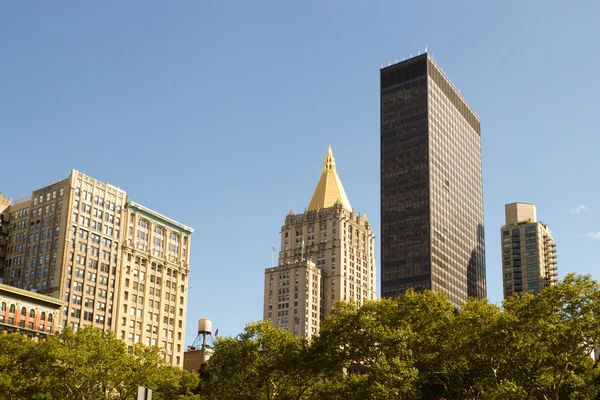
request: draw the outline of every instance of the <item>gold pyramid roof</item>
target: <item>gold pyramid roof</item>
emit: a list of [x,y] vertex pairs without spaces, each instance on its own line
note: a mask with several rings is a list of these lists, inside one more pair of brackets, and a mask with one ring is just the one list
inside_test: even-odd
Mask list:
[[352,210],[350,203],[347,197],[335,168],[335,161],[332,154],[331,146],[329,146],[327,155],[325,159],[324,166],[322,173],[316,188],[308,206],[307,211],[312,211],[331,207],[337,203],[339,203],[346,209],[350,211]]

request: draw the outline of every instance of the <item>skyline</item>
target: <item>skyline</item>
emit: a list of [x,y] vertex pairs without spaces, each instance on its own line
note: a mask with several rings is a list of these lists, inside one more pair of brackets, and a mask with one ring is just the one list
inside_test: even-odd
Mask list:
[[[0,44],[6,53],[0,69],[0,126],[6,167],[0,181],[0,192],[14,200],[68,176],[71,168],[119,187],[150,208],[196,229],[192,249],[186,345],[193,342],[197,318],[209,317],[222,335],[236,335],[248,321],[261,319],[263,272],[271,263],[271,246],[277,246],[281,224],[290,208],[300,212],[309,204],[328,144],[332,146],[339,174],[351,204],[371,220],[376,237],[376,265],[380,269],[379,177],[379,68],[428,47],[435,60],[481,118],[488,299],[495,303],[502,299],[500,229],[504,222],[504,204],[515,202],[536,203],[542,221],[551,226],[557,244],[559,278],[572,271],[600,276],[600,209],[596,203],[600,190],[588,176],[600,167],[596,154],[600,141],[594,134],[595,93],[600,92],[600,78],[575,65],[576,54],[585,54],[586,65],[595,65],[600,56],[584,50],[597,46],[600,32],[593,22],[600,5],[588,1],[567,8],[557,2],[508,3],[504,5],[461,4],[457,5],[386,6],[319,4],[258,6],[210,3],[173,8],[148,1],[141,13],[135,5],[70,4],[57,2],[30,9],[9,3],[0,7]],[[63,144],[70,142],[97,150],[94,157]],[[30,160],[46,160],[42,172],[26,167]],[[395,15],[412,15],[400,22]],[[518,14],[511,5],[519,4]]]

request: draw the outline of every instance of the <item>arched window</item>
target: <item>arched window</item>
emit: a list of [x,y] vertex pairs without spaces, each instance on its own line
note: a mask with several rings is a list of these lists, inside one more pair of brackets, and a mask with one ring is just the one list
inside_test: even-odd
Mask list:
[[14,304],[12,304],[11,303],[9,312],[12,314],[14,314],[16,310],[16,308]]
[[30,311],[29,317],[30,315],[30,318],[34,318],[35,316],[35,311],[36,310],[32,309]]
[[21,315],[24,317],[25,315],[26,317],[27,311],[26,307],[22,307],[21,311]]
[[137,236],[139,240],[144,242],[148,242],[149,237],[148,232],[148,228],[149,226],[147,221],[139,218],[138,223]]
[[46,313],[42,311],[41,314],[41,321],[44,321],[46,318]]
[[154,231],[154,238],[153,242],[154,246],[160,248],[158,249],[162,250],[164,246],[165,233],[165,230],[161,227],[159,226],[155,226]]
[[7,307],[7,306],[6,302],[2,302],[1,305],[1,311],[6,311]]
[[178,254],[179,250],[179,246],[180,240],[179,236],[175,233],[171,233],[169,236],[169,252],[172,253]]
[[51,312],[48,316],[48,322],[52,322],[53,320],[53,315]]

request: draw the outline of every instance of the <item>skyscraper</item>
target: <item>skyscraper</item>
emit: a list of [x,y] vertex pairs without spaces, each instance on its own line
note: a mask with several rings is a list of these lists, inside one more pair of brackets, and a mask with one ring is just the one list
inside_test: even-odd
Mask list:
[[60,315],[60,326],[71,326],[74,330],[89,325],[112,331],[130,347],[139,342],[163,347],[166,351],[165,360],[174,365],[182,366],[187,298],[187,279],[189,272],[190,228],[129,200],[126,192],[114,186],[100,182],[73,169],[69,178],[33,191],[29,196],[15,201],[8,209],[10,218],[4,274],[4,283],[61,299],[65,304]]
[[557,283],[556,246],[549,227],[541,222],[537,221],[536,207],[532,204],[522,203],[512,203],[505,206],[506,225],[501,228],[503,287],[504,299],[516,294],[530,293],[536,295],[546,287]]
[[429,289],[446,293],[457,308],[469,297],[485,298],[486,288],[480,120],[454,86],[428,54],[423,54],[380,70],[381,142],[381,289],[382,297],[396,297],[411,288],[417,291]]
[[365,300],[374,300],[376,288],[375,263],[373,248],[374,238],[370,224],[365,215],[356,214],[350,204],[337,173],[334,158],[329,148],[318,184],[304,213],[295,215],[291,209],[281,229],[281,244],[277,266],[265,269],[264,304],[264,320],[270,320],[274,327],[287,330],[300,337],[309,337],[318,331],[322,320],[329,315],[335,302],[353,300],[360,306]]

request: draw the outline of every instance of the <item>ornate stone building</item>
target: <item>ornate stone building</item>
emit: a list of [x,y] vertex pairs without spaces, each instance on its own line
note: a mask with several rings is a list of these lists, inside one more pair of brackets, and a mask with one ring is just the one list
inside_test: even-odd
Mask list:
[[288,330],[299,337],[309,337],[319,331],[321,321],[329,315],[336,301],[353,301],[360,305],[365,301],[376,299],[376,277],[374,251],[374,235],[366,215],[354,213],[336,170],[335,161],[329,147],[321,176],[309,204],[304,213],[295,215],[291,209],[281,229],[281,241],[278,266],[265,270],[264,319],[271,321],[274,326]]
[[159,346],[166,350],[166,361],[175,365],[183,366],[184,340],[186,318],[190,247],[190,236],[193,232],[192,228],[179,223],[138,204],[130,201],[126,207],[128,226],[125,240],[122,249],[122,258],[123,270],[118,287],[119,304],[117,314],[118,326],[115,330],[119,337],[130,345],[141,342],[149,346]]
[[65,304],[60,316],[60,326],[70,326],[74,329],[89,325],[112,331],[130,346],[138,342],[165,347],[167,361],[175,365],[182,365],[187,297],[186,283],[189,272],[190,228],[129,200],[126,192],[114,186],[100,182],[73,169],[69,177],[52,185],[33,191],[31,195],[16,201],[9,209],[10,222],[3,282],[12,286],[34,291],[63,300]]
[[12,333],[22,334],[37,341],[58,332],[58,319],[63,303],[61,300],[14,287],[8,285],[0,284],[0,330],[3,334]]

